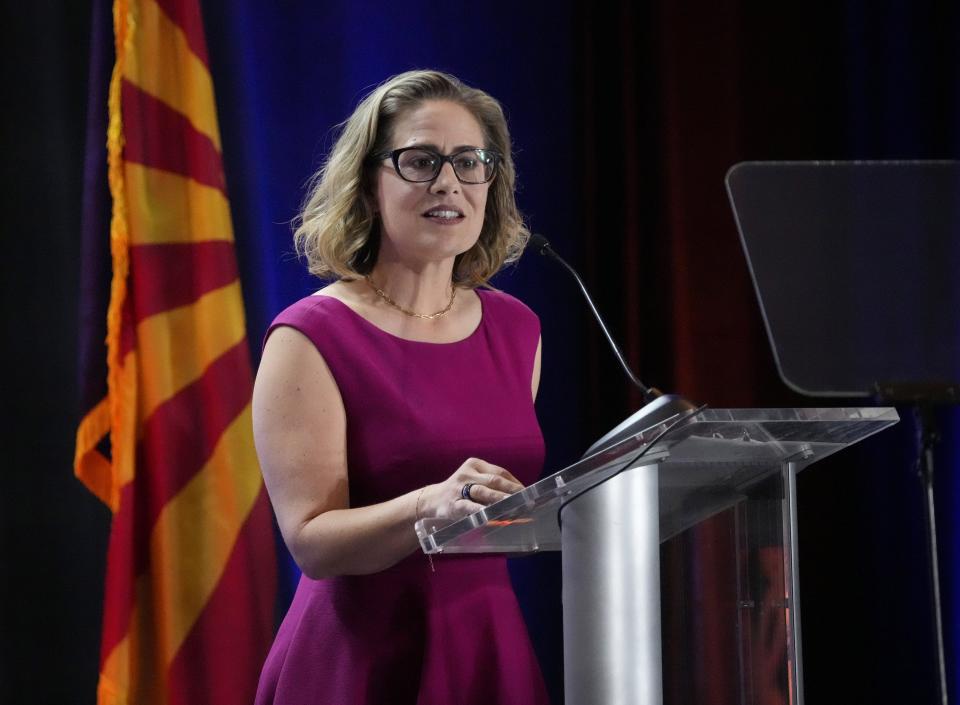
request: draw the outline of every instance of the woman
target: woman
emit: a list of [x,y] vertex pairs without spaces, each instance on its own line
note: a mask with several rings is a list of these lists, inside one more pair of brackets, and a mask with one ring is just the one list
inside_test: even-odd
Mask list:
[[461,518],[507,496],[539,476],[544,448],[533,407],[539,376],[539,323],[526,306],[503,293],[477,289],[505,262],[517,258],[528,236],[514,202],[514,173],[508,132],[501,108],[493,98],[441,72],[414,71],[391,78],[366,97],[346,123],[304,206],[294,238],[312,273],[337,281],[279,314],[268,332],[253,398],[255,440],[265,480],[284,539],[304,574],[261,675],[257,703],[545,704],[545,688],[501,557],[450,557],[431,566],[419,549],[413,524],[421,517]]

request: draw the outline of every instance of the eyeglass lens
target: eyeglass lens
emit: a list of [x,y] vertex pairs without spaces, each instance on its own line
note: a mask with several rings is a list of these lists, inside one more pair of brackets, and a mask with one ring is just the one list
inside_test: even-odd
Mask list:
[[[410,181],[420,182],[433,180],[440,171],[444,160],[440,155],[432,151],[417,149],[406,149],[398,155],[396,163],[401,177]],[[469,149],[450,156],[450,160],[457,176],[463,183],[483,183],[492,178],[495,165],[495,157],[485,149]]]

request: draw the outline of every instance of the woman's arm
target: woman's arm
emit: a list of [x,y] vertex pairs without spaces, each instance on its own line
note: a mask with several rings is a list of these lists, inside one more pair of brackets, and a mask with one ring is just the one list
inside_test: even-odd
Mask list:
[[[339,390],[322,356],[305,336],[291,327],[279,327],[267,339],[254,389],[253,400],[254,437],[261,468],[282,535],[293,557],[307,577],[316,578],[345,574],[366,574],[386,569],[419,547],[413,527],[416,518],[435,516],[460,518],[523,488],[508,471],[477,459],[469,459],[444,482],[428,486],[379,504],[349,509],[346,439],[347,420]],[[477,483],[470,494],[477,502],[459,498],[460,488],[467,482]]]

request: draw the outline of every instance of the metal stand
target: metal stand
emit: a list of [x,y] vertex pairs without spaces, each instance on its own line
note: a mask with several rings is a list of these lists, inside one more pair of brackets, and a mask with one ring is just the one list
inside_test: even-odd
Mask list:
[[784,491],[783,510],[784,561],[785,579],[787,586],[787,647],[789,655],[788,662],[794,672],[788,674],[788,684],[792,702],[800,705],[804,704],[803,691],[802,648],[800,606],[799,553],[798,540],[799,534],[797,516],[797,491],[796,474],[803,468],[796,462],[788,462],[782,466],[782,476]]
[[650,463],[621,473],[576,498],[562,509],[562,546],[564,665],[565,702],[571,704],[602,703],[606,705],[663,705],[662,675],[658,485],[659,465]]
[[940,587],[935,505],[934,498],[934,447],[940,439],[935,412],[931,404],[920,403],[915,407],[915,411],[919,440],[920,451],[917,463],[918,474],[924,489],[924,511],[929,571],[932,593],[932,615],[938,671],[938,702],[944,705],[948,705],[948,694],[946,680],[946,668],[943,632],[942,606]]
[[934,651],[937,664],[937,702],[941,705],[948,705],[948,697],[939,566],[934,486],[935,471],[934,456],[935,445],[941,440],[936,411],[937,405],[956,404],[960,398],[960,386],[946,383],[885,383],[876,385],[877,395],[886,402],[912,404],[916,424],[918,453],[916,464],[917,475],[922,484],[928,573],[931,598],[931,623],[934,639]]

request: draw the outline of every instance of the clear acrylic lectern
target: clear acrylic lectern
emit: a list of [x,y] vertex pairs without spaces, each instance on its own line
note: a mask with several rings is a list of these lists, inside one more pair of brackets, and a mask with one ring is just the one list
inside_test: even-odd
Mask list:
[[[829,408],[825,409],[700,409],[681,414],[647,428],[639,412],[591,449],[582,460],[477,513],[453,523],[432,519],[419,520],[415,528],[426,554],[485,553],[519,554],[550,550],[562,550],[565,699],[567,705],[659,705],[664,701],[660,574],[660,543],[720,514],[730,515],[730,585],[720,592],[729,596],[709,618],[727,621],[736,672],[728,677],[739,697],[722,702],[759,703],[761,693],[783,691],[782,703],[802,703],[795,474],[815,462],[898,422],[893,408]],[[770,636],[780,637],[781,645],[769,647]],[[687,659],[698,659],[695,643]]]

